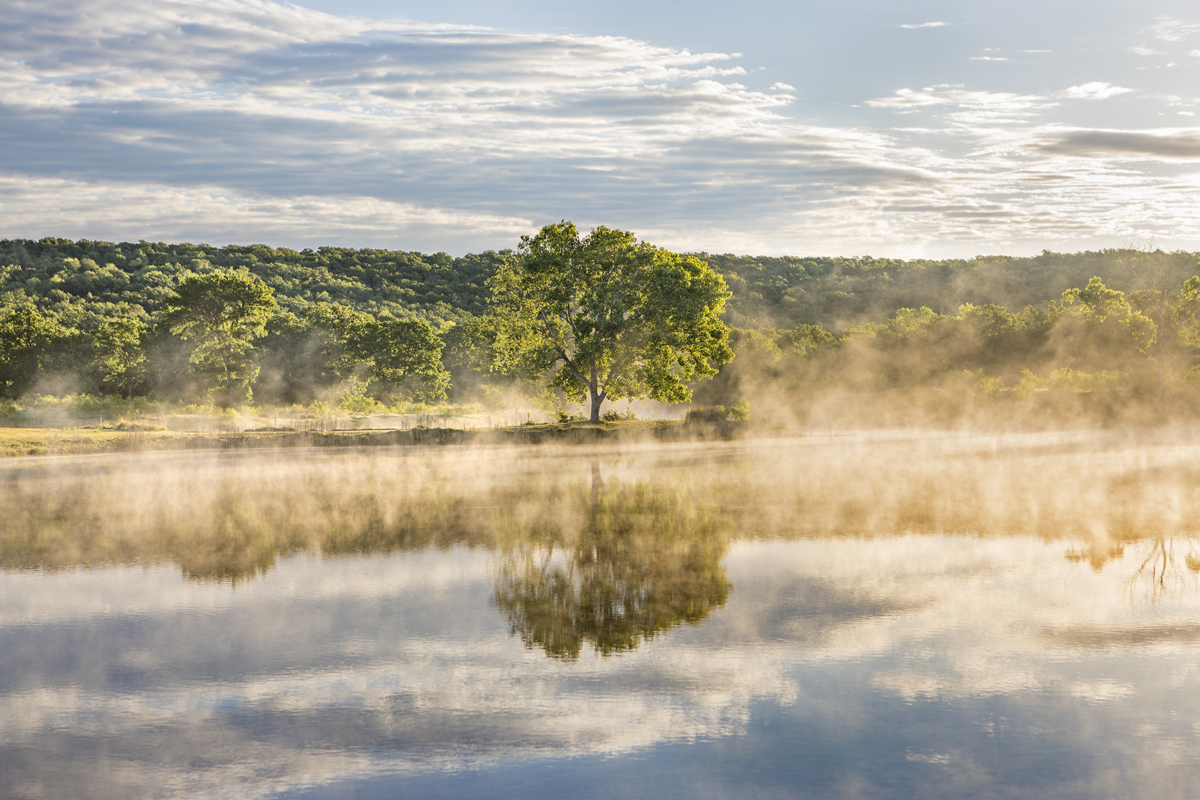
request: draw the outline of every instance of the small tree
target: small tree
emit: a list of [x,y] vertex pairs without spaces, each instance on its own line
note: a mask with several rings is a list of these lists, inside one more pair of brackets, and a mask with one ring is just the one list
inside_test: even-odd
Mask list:
[[607,399],[647,397],[664,402],[685,402],[692,396],[686,382],[698,377],[709,377],[734,356],[727,342],[729,330],[719,317],[730,294],[722,277],[696,257],[682,256],[637,240],[632,233],[600,227],[581,238],[572,222],[546,225],[535,237],[523,237],[517,256],[504,264],[489,282],[497,326],[496,369],[554,373],[551,382],[574,401],[590,400],[590,421],[599,423],[601,404]]
[[199,365],[220,363],[224,373],[224,387],[227,392],[232,388],[235,373],[242,384],[247,384],[255,377],[247,367],[246,357],[252,348],[253,341],[265,334],[265,325],[278,308],[271,289],[258,278],[246,272],[223,271],[202,275],[192,275],[181,281],[173,297],[168,298],[165,319],[171,332],[185,340],[197,342],[191,358],[192,363]]
[[127,398],[131,398],[134,386],[145,379],[147,356],[142,342],[148,330],[139,320],[126,319],[107,323],[96,332],[96,365],[100,370],[103,378],[125,392]]
[[34,385],[51,363],[57,345],[66,337],[67,333],[56,323],[45,318],[31,306],[21,306],[14,308],[0,308],[0,394],[13,399],[19,398]]
[[354,347],[359,356],[373,360],[367,374],[372,381],[398,388],[411,397],[423,400],[437,400],[444,399],[450,386],[450,376],[441,362],[443,343],[429,324],[420,320],[389,320],[367,324],[358,329],[354,337]]

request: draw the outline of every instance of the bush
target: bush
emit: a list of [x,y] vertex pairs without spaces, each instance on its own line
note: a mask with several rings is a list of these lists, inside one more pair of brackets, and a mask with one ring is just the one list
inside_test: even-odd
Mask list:
[[700,407],[689,410],[685,417],[685,424],[698,424],[721,425],[732,422],[741,423],[748,422],[750,417],[749,406],[747,400],[742,400],[735,405],[727,408],[719,405],[711,407]]

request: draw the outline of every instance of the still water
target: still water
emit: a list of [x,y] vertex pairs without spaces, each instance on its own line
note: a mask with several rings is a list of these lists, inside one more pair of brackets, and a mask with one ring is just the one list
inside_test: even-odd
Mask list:
[[1180,435],[1067,435],[813,438],[778,442],[561,449],[519,448],[177,455],[9,461],[0,469],[0,798],[781,797],[1193,797],[1200,772],[1200,442]]

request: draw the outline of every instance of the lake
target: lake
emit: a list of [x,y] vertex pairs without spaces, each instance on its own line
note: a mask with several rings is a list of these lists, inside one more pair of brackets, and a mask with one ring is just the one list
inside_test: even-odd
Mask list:
[[708,444],[226,452],[8,460],[0,473],[0,798],[372,798],[411,797],[757,798],[1192,797],[1200,773],[1200,439],[1193,431],[981,435],[886,433]]

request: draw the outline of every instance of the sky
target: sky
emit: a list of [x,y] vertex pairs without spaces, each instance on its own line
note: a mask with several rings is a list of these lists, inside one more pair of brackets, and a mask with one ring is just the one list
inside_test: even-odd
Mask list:
[[1200,250],[1200,9],[1193,0],[870,2],[866,0],[631,2],[319,0],[293,4],[253,0],[0,0],[0,238],[77,238],[311,247],[333,245],[461,254],[515,247],[520,237],[559,219],[625,229],[654,244],[687,252],[949,258],[1125,247]]

